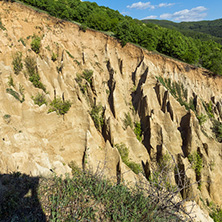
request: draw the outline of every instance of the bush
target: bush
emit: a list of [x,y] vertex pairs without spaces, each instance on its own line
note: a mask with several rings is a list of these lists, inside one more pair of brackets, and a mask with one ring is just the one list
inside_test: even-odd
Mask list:
[[197,116],[198,120],[200,125],[204,124],[207,120],[207,116],[202,113],[201,114]]
[[134,132],[137,138],[141,143],[142,140],[142,133],[141,124],[138,122],[137,122],[133,125],[135,125]]
[[[21,96],[18,92],[17,92],[10,88],[8,88],[7,87],[6,92],[11,95],[16,99],[22,103],[23,101],[24,103],[25,98],[24,100],[24,96],[23,92]],[[22,99],[21,97],[22,95]]]
[[13,59],[12,63],[14,71],[14,72],[17,76],[22,69],[23,69],[22,56],[22,52],[17,52],[13,55]]
[[202,168],[203,168],[203,162],[201,157],[199,153],[198,152],[194,152],[194,153],[189,155],[188,158],[188,159],[192,165],[193,170],[194,169],[197,176],[200,176]]
[[33,100],[35,104],[36,104],[40,106],[44,104],[48,105],[47,104],[47,102],[44,94],[42,93],[43,94],[39,93],[34,97],[32,97]]
[[34,87],[42,89],[45,93],[46,92],[46,88],[40,80],[40,76],[39,76],[36,62],[34,58],[32,57],[27,56],[25,59],[25,64],[27,72],[29,77],[29,81],[31,81],[33,83]]
[[104,122],[103,117],[103,107],[100,105],[95,106],[97,105],[93,106],[93,107],[90,112],[90,116],[91,116],[94,122],[95,126],[97,129],[97,131],[98,129],[101,133]]
[[9,88],[10,86],[15,87],[14,81],[11,75],[8,77],[8,84]]
[[92,84],[92,80],[93,72],[92,70],[88,70],[86,68],[83,72],[82,77],[91,85]]
[[129,157],[129,150],[126,146],[125,144],[121,143],[119,144],[115,144],[115,146],[119,152],[120,155],[123,162],[136,174],[137,174],[141,172],[142,172],[142,170],[141,165],[129,160],[128,155]]
[[222,143],[222,123],[218,121],[214,120],[213,123],[213,131],[215,134],[216,138],[218,141],[218,142]]
[[55,98],[50,104],[50,109],[49,107],[48,113],[55,111],[57,111],[55,112],[59,115],[63,115],[66,114],[69,110],[71,106],[71,105],[70,101],[64,101],[60,98]]
[[125,112],[125,117],[123,121],[124,127],[126,130],[129,125],[132,129],[133,127],[133,123],[129,112],[126,114]]
[[41,41],[41,38],[38,36],[35,35],[32,37],[31,48],[37,55],[40,51]]

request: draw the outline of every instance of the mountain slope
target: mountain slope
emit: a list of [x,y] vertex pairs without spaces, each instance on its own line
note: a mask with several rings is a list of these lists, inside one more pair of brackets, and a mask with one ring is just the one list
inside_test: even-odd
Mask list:
[[[37,12],[21,4],[0,2],[1,21],[5,28],[0,30],[0,113],[1,117],[0,166],[1,173],[6,173],[18,171],[34,176],[42,175],[47,176],[52,175],[52,171],[58,174],[72,173],[69,163],[73,162],[84,170],[89,169],[94,172],[99,168],[103,169],[105,175],[115,183],[125,182],[134,183],[140,180],[147,181],[156,164],[167,156],[172,156],[189,184],[194,184],[191,190],[185,190],[180,194],[184,199],[194,196],[196,201],[200,202],[199,196],[205,203],[212,201],[220,206],[222,193],[217,187],[221,187],[222,175],[220,169],[222,164],[221,155],[221,143],[218,142],[212,129],[216,120],[221,122],[222,118],[221,102],[222,82],[222,77],[210,77],[207,70],[189,65],[142,49],[131,44],[122,47],[119,41],[105,34],[88,29],[84,32],[78,25],[51,17],[46,14]],[[33,100],[39,93],[44,96],[47,103],[40,106],[36,105]],[[53,104],[61,100],[65,102],[70,101],[71,107],[58,109]],[[121,157],[121,146],[129,154]],[[173,183],[178,185],[178,181],[172,171]],[[58,112],[50,112],[53,107]],[[64,114],[58,110],[69,111]],[[137,133],[136,129],[141,128],[141,132]],[[15,70],[21,70],[16,74]],[[195,164],[191,168],[190,163]]]

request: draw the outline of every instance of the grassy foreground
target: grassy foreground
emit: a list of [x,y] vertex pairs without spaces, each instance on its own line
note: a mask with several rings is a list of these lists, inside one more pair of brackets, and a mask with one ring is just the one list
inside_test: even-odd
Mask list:
[[21,173],[3,174],[0,175],[0,221],[84,221],[134,221],[179,221],[179,219],[168,210],[161,207],[161,203],[155,203],[146,195],[144,191],[138,188],[130,189],[126,186],[121,184],[117,185],[113,185],[110,181],[103,179],[101,176],[89,173],[84,173],[77,169],[73,173],[73,178],[67,177],[63,179],[57,176],[50,178],[31,177]]

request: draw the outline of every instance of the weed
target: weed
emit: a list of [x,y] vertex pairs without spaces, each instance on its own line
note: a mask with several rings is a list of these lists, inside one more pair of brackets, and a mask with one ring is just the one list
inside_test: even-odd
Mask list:
[[77,60],[72,60],[78,64],[76,65],[80,65],[80,62]]
[[23,38],[21,38],[17,41],[20,42],[24,45],[22,46],[26,46],[26,44]]
[[82,24],[79,26],[79,30],[82,30],[80,31],[86,32],[87,28],[88,27],[84,24]]
[[134,132],[137,138],[141,143],[142,139],[142,134],[141,123],[140,122],[136,122],[134,125],[135,127],[134,128]]
[[39,76],[36,62],[34,58],[32,57],[27,56],[25,59],[25,64],[27,72],[29,77],[29,81],[31,81],[33,83],[34,87],[42,89],[45,93],[46,92],[46,88],[42,83],[40,80],[40,76]]
[[3,117],[4,119],[8,119],[11,118],[11,115],[7,114],[6,113]]
[[38,36],[35,35],[32,37],[31,48],[37,55],[40,51],[41,41],[41,38]]
[[85,69],[83,72],[82,76],[91,86],[92,82],[93,72],[94,71]]
[[22,69],[23,69],[22,56],[22,52],[19,51],[17,52],[12,56],[13,58],[12,64],[13,66],[14,72],[17,76]]
[[10,86],[15,87],[14,81],[11,75],[8,77],[8,86],[10,87],[12,87]]
[[119,152],[120,155],[123,162],[136,174],[141,173],[139,172],[143,172],[142,171],[141,165],[129,160],[129,150],[126,146],[125,144],[121,143],[119,144],[115,144],[115,146]]
[[192,165],[192,167],[195,171],[196,175],[199,176],[201,175],[201,171],[203,167],[203,162],[201,157],[199,153],[198,152],[194,152],[194,153],[189,155],[188,158],[188,159]]
[[222,123],[216,120],[214,120],[213,123],[213,129],[212,129],[215,134],[216,138],[218,141],[218,142],[222,143]]
[[6,91],[7,93],[11,95],[16,99],[22,103],[24,101],[24,97],[22,95],[22,98],[20,98],[20,94],[12,89],[11,88],[7,88]]
[[68,50],[66,50],[66,51],[70,58],[74,59],[74,58]]
[[197,116],[198,120],[200,125],[203,125],[207,120],[207,116],[202,113],[201,114]]
[[51,58],[54,63],[57,59],[58,55],[53,52],[52,57]]
[[50,104],[50,109],[49,107],[48,113],[55,111],[56,111],[56,112],[58,115],[62,115],[66,114],[69,110],[71,106],[71,102],[69,100],[65,101],[58,97],[54,99]]
[[125,128],[126,130],[129,125],[132,129],[133,127],[133,123],[129,112],[126,114],[125,112],[125,117],[123,121],[124,126],[124,130]]
[[103,107],[100,105],[95,106],[97,105],[93,106],[90,112],[90,116],[91,116],[94,122],[95,126],[97,129],[98,130],[101,132],[102,130],[103,124],[104,126],[103,111]]
[[1,28],[4,32],[6,30],[5,26],[2,24],[1,17],[0,19],[0,30]]
[[51,50],[49,45],[44,48],[48,50],[48,51],[52,51]]
[[43,93],[39,93],[34,97],[32,97],[33,100],[35,104],[38,104],[36,105],[40,106],[44,104],[48,105],[47,104],[47,102],[44,94]]

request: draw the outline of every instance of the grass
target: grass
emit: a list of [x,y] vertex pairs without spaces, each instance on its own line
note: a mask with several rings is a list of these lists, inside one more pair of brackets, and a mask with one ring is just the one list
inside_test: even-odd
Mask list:
[[34,86],[35,87],[41,89],[45,92],[46,92],[46,88],[40,80],[40,77],[38,71],[36,60],[35,61],[34,57],[27,56],[25,59],[25,65],[27,72],[27,73],[29,77],[29,81],[31,81]]
[[115,146],[118,150],[122,160],[135,174],[137,174],[141,172],[142,172],[142,168],[141,165],[129,160],[129,150],[127,146],[126,148],[126,145],[122,143],[118,144],[115,144]]
[[100,105],[95,106],[97,105],[93,106],[90,112],[90,115],[92,118],[96,128],[101,132],[102,130],[103,124],[104,126],[103,111],[103,107]]
[[62,115],[66,114],[69,110],[71,106],[71,102],[68,100],[66,101],[61,99],[61,98],[58,97],[54,99],[50,104],[50,109],[49,107],[48,113],[55,111],[58,115]]
[[39,93],[34,97],[32,97],[33,100],[35,104],[38,104],[36,105],[40,106],[44,104],[48,105],[47,104],[47,102],[44,94],[43,93]]
[[17,100],[21,102],[21,103],[24,102],[25,98],[23,92],[24,90],[21,89],[20,92],[21,93],[19,93],[14,90],[10,88],[8,88],[7,87],[6,92],[11,95]]
[[8,188],[0,205],[0,220],[3,221],[75,221],[107,221],[140,222],[153,221],[157,222],[178,221],[173,211],[169,212],[168,209],[162,207],[161,202],[153,204],[149,196],[145,195],[145,191],[137,187],[129,189],[124,184],[115,185],[97,174],[93,174],[89,172],[83,172],[76,168],[73,172],[73,176],[62,179],[61,177],[55,176],[51,178],[46,178],[32,177],[18,172],[6,175],[0,175],[0,178],[4,186]]
[[38,36],[35,35],[32,37],[31,48],[36,54],[39,54],[41,45],[41,38]]
[[14,72],[17,76],[21,71],[23,69],[22,56],[22,52],[18,52],[20,51],[16,52],[13,56],[13,60],[12,63],[14,71]]

